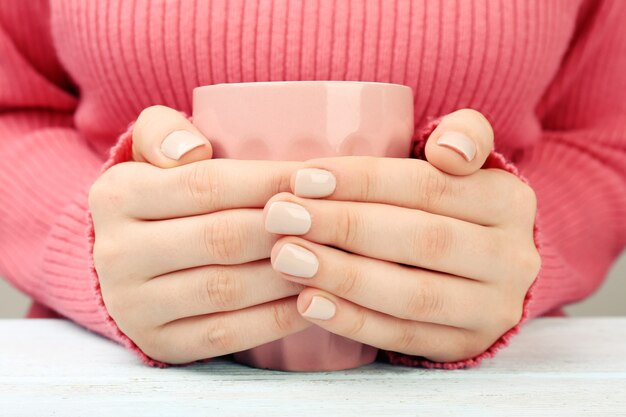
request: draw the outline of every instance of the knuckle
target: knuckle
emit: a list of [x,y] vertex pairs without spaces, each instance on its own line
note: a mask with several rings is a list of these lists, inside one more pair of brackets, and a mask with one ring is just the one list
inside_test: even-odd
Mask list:
[[267,182],[268,189],[267,190],[266,195],[269,196],[275,195],[284,192],[290,192],[291,188],[291,172],[278,172],[270,174],[270,178]]
[[507,308],[507,313],[503,314],[502,327],[503,331],[507,331],[517,325],[520,321],[522,317],[523,311],[523,306],[521,303],[515,307],[511,307]]
[[114,244],[105,238],[96,236],[93,247],[93,251],[92,253],[94,264],[100,283],[103,284],[109,281],[109,267],[119,260],[117,248],[118,246]]
[[141,334],[139,335],[135,335],[132,339],[135,344],[140,348],[143,353],[154,360],[155,360],[167,363],[172,363],[176,362],[176,355],[168,351],[167,347],[163,343],[159,343],[154,335]]
[[140,340],[132,340],[140,349],[146,356],[156,361],[165,363],[176,364],[183,361],[178,360],[178,355],[172,352],[168,349],[162,346],[157,344],[145,343]]
[[187,363],[193,360],[199,359],[197,356],[197,346],[192,342],[176,340],[172,334],[162,328],[152,328],[148,327],[139,330],[132,335],[131,340],[150,358],[161,362],[173,364],[180,364]]
[[362,176],[359,186],[358,197],[359,201],[372,201],[376,183],[376,178],[378,178],[376,167],[378,163],[378,159],[371,156],[359,157],[359,161],[366,169],[361,170]]
[[[522,290],[526,291],[535,279],[541,268],[542,261],[541,256],[534,242],[532,236],[524,238],[517,236],[513,237],[506,235],[508,233],[505,229],[500,232],[500,238],[494,240],[492,256],[497,256],[505,261],[507,268],[507,275],[511,278],[504,281],[509,290]],[[524,240],[524,242],[519,242],[519,240]]]
[[219,311],[229,310],[233,308],[242,295],[243,291],[242,283],[231,274],[227,268],[217,266],[211,268],[203,288],[199,292],[199,300],[201,305],[207,302]]
[[461,329],[457,329],[435,338],[437,340],[429,342],[429,350],[434,353],[428,355],[429,359],[438,362],[453,362],[463,360],[470,359],[480,354],[483,350],[479,338],[469,331]]
[[93,243],[92,254],[93,264],[97,274],[99,282],[102,284],[126,282],[130,279],[145,277],[144,272],[141,267],[149,255],[145,254],[140,247],[135,246],[141,243],[141,239],[136,237],[131,228],[132,224],[126,223],[119,225],[107,225],[95,230],[95,238]]
[[346,336],[349,338],[357,338],[363,331],[366,323],[367,317],[365,308],[359,308],[356,314],[355,318],[350,325],[346,332]]
[[454,357],[453,360],[464,360],[473,358],[477,356],[483,352],[486,347],[482,342],[480,338],[473,335],[466,335],[461,338],[460,342],[453,345],[453,351],[452,353]]
[[442,204],[445,198],[449,196],[452,192],[452,185],[449,177],[442,172],[432,167],[428,167],[415,174],[414,183],[418,189],[418,193],[415,195],[421,195],[421,200],[425,210],[430,211],[434,210]]
[[218,356],[234,352],[237,341],[237,335],[234,328],[228,324],[225,320],[220,317],[214,316],[203,335],[203,342],[205,346],[209,346],[213,352],[212,356]]
[[397,346],[397,349],[402,352],[414,352],[417,342],[417,332],[414,326],[408,325],[404,325],[400,327],[400,331],[396,341],[395,340],[394,346]]
[[200,211],[213,211],[214,208],[219,206],[220,190],[219,186],[220,182],[220,174],[218,169],[209,161],[203,161],[200,163],[192,164],[187,166],[187,169],[182,176],[182,187],[190,198],[196,209]]
[[336,285],[336,294],[346,298],[350,298],[360,293],[361,287],[361,271],[359,267],[351,262],[350,263],[346,263],[343,269],[343,273]]
[[444,258],[450,253],[453,243],[452,231],[446,223],[440,220],[430,220],[419,226],[413,226],[412,231],[409,235],[411,240],[409,248],[412,248],[414,254],[424,260],[431,262],[435,262]]
[[109,285],[105,285],[101,288],[102,292],[103,302],[109,315],[113,318],[118,326],[125,331],[127,326],[131,325],[134,321],[135,314],[137,310],[137,301],[127,294],[128,291],[122,291],[118,288],[113,288]]
[[132,166],[137,164],[134,162],[121,162],[123,163],[116,164],[108,168],[102,175],[107,181],[112,183],[115,185],[124,184],[129,176],[129,170]]
[[103,185],[103,181],[98,180],[92,184],[89,190],[88,195],[88,206],[91,212],[96,212],[101,204],[102,199],[103,195],[106,191],[105,187]]
[[416,159],[411,159],[410,161],[413,165],[411,169],[407,170],[407,179],[408,187],[407,193],[416,197],[416,198],[420,198],[423,194],[423,189],[421,188],[422,178],[422,174],[425,169],[424,165],[424,161]]
[[126,180],[127,174],[126,163],[122,163],[113,166],[106,170],[92,185],[89,190],[88,197],[88,205],[90,209],[94,214],[99,213],[101,209],[103,212],[118,211],[123,205],[125,200]]
[[513,290],[508,290],[504,293],[499,289],[498,300],[490,302],[485,308],[491,311],[488,317],[485,317],[486,321],[484,326],[485,332],[496,332],[499,336],[515,326],[520,322],[523,314],[523,292],[520,297],[520,292]]
[[438,362],[452,362],[474,358],[480,354],[488,347],[481,336],[465,329],[454,329],[444,334],[433,335],[423,342],[428,344],[427,349],[430,353],[427,355],[428,359]]
[[511,185],[513,190],[511,194],[511,205],[517,215],[521,214],[525,219],[534,220],[537,203],[537,198],[533,189],[528,185],[520,181],[517,177],[513,177],[515,183]]
[[520,251],[518,263],[518,269],[521,273],[522,277],[522,281],[526,289],[530,286],[535,279],[541,267],[541,256],[536,248],[533,243],[532,247],[524,251]]
[[535,209],[537,201],[536,200],[536,195],[533,189],[527,184],[520,181],[517,188],[516,197],[516,202],[525,207],[529,209]]
[[222,262],[227,262],[237,257],[244,249],[243,232],[241,228],[231,216],[225,215],[213,216],[214,218],[204,226],[203,233],[203,243],[207,254]]
[[365,223],[362,217],[358,211],[354,210],[349,206],[341,209],[340,214],[341,219],[340,224],[344,227],[339,227],[335,228],[336,234],[334,241],[340,246],[347,248],[355,247],[361,243],[360,241],[365,231]]
[[523,257],[522,262],[523,269],[527,271],[531,281],[535,278],[541,267],[541,257],[537,249],[533,244],[531,248],[523,253],[527,254]]
[[280,334],[286,334],[290,333],[294,326],[296,317],[294,312],[294,308],[291,307],[288,302],[281,302],[283,301],[272,304],[271,309],[271,316],[276,329]]
[[112,290],[109,285],[103,285],[101,281],[101,291],[103,302],[105,306],[107,311],[112,318],[116,319],[118,316],[118,312],[122,309],[123,305],[119,298]]
[[437,292],[432,290],[429,285],[424,282],[420,284],[418,291],[416,290],[409,294],[405,311],[409,314],[411,319],[420,321],[429,319],[440,316],[444,313],[442,297]]

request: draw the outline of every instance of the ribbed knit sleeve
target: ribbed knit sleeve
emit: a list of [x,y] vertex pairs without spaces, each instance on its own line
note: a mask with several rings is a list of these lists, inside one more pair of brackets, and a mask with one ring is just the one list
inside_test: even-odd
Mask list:
[[586,297],[600,285],[610,266],[626,243],[626,37],[622,29],[626,18],[626,1],[588,1],[579,18],[577,33],[556,77],[538,109],[544,129],[542,141],[534,148],[520,155],[517,164],[520,170],[530,181],[537,194],[541,230],[540,241],[543,265],[531,309],[532,316],[537,316],[555,308]]
[[[39,303],[91,330],[134,348],[132,342],[122,334],[105,310],[99,291],[91,253],[90,220],[87,205],[88,190],[106,162],[96,155],[73,126],[73,114],[78,100],[71,92],[71,84],[56,61],[49,33],[47,10],[40,3],[28,2],[11,2],[11,7],[0,8],[0,153],[4,161],[0,164],[0,274]],[[117,146],[109,165],[128,154],[121,150],[128,145],[124,141]],[[25,15],[35,21],[26,26],[19,24]],[[23,32],[41,30],[38,34]]]
[[[620,29],[626,20],[626,2],[606,1],[588,1],[580,11],[577,31],[559,72],[537,108],[542,119],[543,131],[541,140],[535,147],[514,155],[515,165],[494,151],[485,167],[504,169],[519,176],[535,190],[539,202],[534,234],[542,261],[542,268],[525,298],[523,315],[520,323],[508,331],[487,350],[477,357],[453,363],[436,363],[417,357],[391,352],[385,353],[392,364],[452,369],[474,366],[504,347],[526,319],[545,314],[587,296],[601,284],[610,266],[626,244],[626,98],[626,38]],[[422,140],[432,130],[430,125],[422,135]]]

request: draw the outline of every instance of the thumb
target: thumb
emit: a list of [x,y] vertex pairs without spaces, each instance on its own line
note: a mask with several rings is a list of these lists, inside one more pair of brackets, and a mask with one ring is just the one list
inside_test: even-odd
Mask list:
[[471,109],[461,109],[444,116],[437,127],[428,138],[425,148],[426,159],[434,166],[440,170],[453,175],[468,175],[474,173],[482,167],[493,148],[494,136],[492,127],[486,118],[478,111]]
[[168,107],[156,105],[146,108],[140,114],[133,128],[133,160],[141,162],[147,162],[158,167],[165,168],[175,167],[202,160],[210,159],[213,155],[211,144],[189,120],[181,113]]

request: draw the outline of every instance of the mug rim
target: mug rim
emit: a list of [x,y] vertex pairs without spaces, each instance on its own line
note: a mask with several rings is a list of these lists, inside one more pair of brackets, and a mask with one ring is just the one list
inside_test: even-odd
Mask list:
[[320,85],[325,84],[337,84],[370,85],[381,87],[396,88],[409,89],[412,94],[412,89],[408,86],[401,84],[381,82],[366,81],[342,80],[292,80],[288,81],[271,81],[249,82],[221,83],[198,86],[193,89],[194,93],[209,89],[213,90],[215,89],[239,87],[266,86],[275,86],[279,85],[283,86],[295,84],[299,85],[308,84]]

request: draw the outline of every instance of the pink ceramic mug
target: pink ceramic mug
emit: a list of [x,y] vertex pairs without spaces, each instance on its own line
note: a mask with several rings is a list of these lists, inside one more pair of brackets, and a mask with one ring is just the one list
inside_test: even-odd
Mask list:
[[[357,155],[367,155],[393,157],[409,157],[413,131],[413,100],[411,88],[402,85],[370,82],[338,81],[288,81],[282,82],[232,83],[197,87],[193,93],[193,122],[212,144],[215,158],[282,160],[305,160],[318,157]],[[234,355],[238,362],[257,367],[295,371],[338,370],[352,368],[371,363],[376,359],[377,349],[328,332],[317,326],[312,326],[306,330]]]

